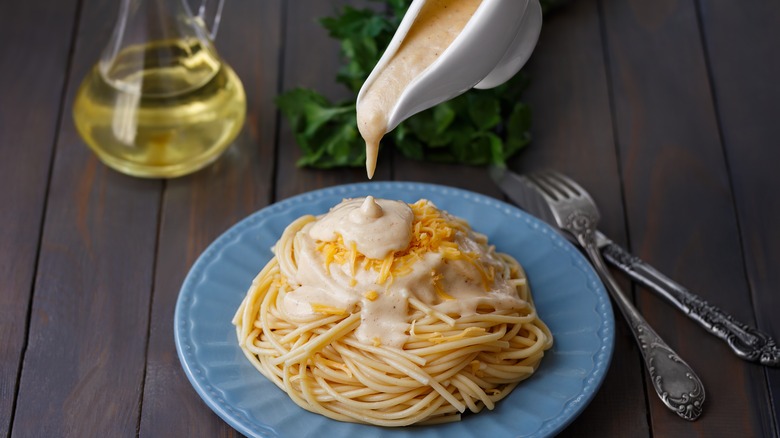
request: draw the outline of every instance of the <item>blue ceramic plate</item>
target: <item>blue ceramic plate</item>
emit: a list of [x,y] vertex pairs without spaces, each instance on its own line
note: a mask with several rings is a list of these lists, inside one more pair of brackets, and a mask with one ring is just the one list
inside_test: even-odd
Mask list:
[[[178,354],[188,378],[203,400],[226,422],[248,436],[271,437],[344,437],[348,436],[413,438],[432,437],[547,437],[558,433],[579,414],[594,396],[605,376],[613,350],[614,320],[608,297],[592,268],[581,254],[547,225],[514,207],[485,196],[462,190],[435,185],[397,182],[381,182],[340,186],[299,195],[262,209],[236,224],[208,247],[191,269],[180,292],[175,310],[175,338]],[[270,249],[290,222],[305,214],[322,214],[346,197],[369,195],[412,202],[426,197],[439,207],[468,220],[474,229],[487,235],[500,251],[510,253],[525,267],[540,316],[549,326],[555,338],[554,347],[545,356],[537,373],[519,386],[493,410],[466,416],[458,423],[392,429],[334,421],[301,409],[251,365],[238,347],[231,320],[253,278],[272,256]]]

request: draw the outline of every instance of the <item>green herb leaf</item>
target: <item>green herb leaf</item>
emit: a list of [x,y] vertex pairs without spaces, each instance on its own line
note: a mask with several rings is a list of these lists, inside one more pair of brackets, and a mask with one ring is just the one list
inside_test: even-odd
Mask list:
[[505,159],[513,155],[529,144],[531,140],[530,132],[531,124],[531,111],[529,107],[521,102],[515,104],[506,124],[506,150],[504,156]]
[[353,102],[335,106],[321,95],[311,90],[296,88],[277,97],[276,104],[287,118],[290,124],[296,140],[303,153],[297,165],[324,168],[343,166],[359,166],[365,163],[365,145],[360,137],[356,127],[356,120]]
[[340,40],[342,57],[347,61],[338,72],[337,81],[345,85],[352,91],[357,93],[381,55],[380,51],[386,47],[392,36],[394,29],[387,18],[369,9],[356,9],[347,5],[339,16],[322,18],[321,23],[329,32],[330,36]]
[[500,99],[491,92],[476,91],[468,94],[469,100],[468,114],[477,129],[481,131],[493,129],[501,122]]
[[[530,143],[531,110],[519,100],[528,83],[528,77],[521,72],[505,84],[490,90],[473,90],[414,116],[402,123],[383,140],[383,148],[392,145],[403,155],[415,159],[481,165],[491,163],[501,165]],[[324,168],[342,166],[364,166],[365,146],[356,127],[355,102],[332,103],[316,91],[298,88],[282,93],[275,102],[288,120],[302,154],[297,165]],[[321,19],[321,23],[331,36],[339,41],[344,62],[335,79],[356,95],[389,43],[411,0],[384,0],[388,13],[383,14],[371,9],[362,9],[346,6],[335,16]],[[566,0],[541,0],[544,12]]]

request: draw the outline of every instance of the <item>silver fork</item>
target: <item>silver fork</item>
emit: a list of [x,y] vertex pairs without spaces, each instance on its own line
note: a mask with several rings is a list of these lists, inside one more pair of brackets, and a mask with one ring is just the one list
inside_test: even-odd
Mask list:
[[595,238],[596,228],[600,216],[595,203],[589,194],[568,178],[557,173],[548,171],[526,176],[540,191],[547,203],[550,216],[560,228],[572,234],[584,249],[613,299],[624,316],[639,346],[654,389],[665,405],[686,420],[695,420],[700,416],[705,398],[705,392],[702,382],[688,364],[660,338],[644,319],[623,292],[609,272],[597,247]]

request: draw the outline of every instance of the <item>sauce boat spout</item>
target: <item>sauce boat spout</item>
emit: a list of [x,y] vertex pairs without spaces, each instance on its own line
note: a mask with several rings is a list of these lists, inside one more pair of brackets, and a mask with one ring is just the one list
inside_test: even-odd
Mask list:
[[[394,103],[385,101],[388,108],[384,134],[395,128],[399,123],[417,113],[453,98],[474,87],[484,89],[495,87],[510,79],[528,60],[538,39],[542,23],[541,8],[538,0],[482,0],[463,28],[450,45],[405,86]],[[378,77],[393,62],[401,47],[408,44],[417,32],[411,31],[426,4],[447,1],[437,0],[414,0],[410,6],[388,47],[359,92],[357,101],[358,114],[368,92],[380,92],[372,89]]]

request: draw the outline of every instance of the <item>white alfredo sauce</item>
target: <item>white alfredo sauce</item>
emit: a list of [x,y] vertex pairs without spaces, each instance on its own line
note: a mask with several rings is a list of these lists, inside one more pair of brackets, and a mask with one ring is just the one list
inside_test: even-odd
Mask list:
[[428,0],[421,9],[398,49],[391,59],[379,73],[362,98],[357,109],[357,122],[359,131],[366,142],[366,166],[369,179],[374,175],[380,140],[386,134],[389,114],[408,85],[439,57],[451,44],[461,32],[480,4],[482,0]]
[[[518,297],[517,290],[509,281],[505,266],[487,244],[485,237],[474,232],[458,233],[455,240],[461,251],[474,253],[485,267],[494,266],[495,278],[486,290],[480,271],[472,264],[464,260],[447,260],[439,253],[429,252],[413,264],[411,273],[396,276],[381,284],[377,283],[378,272],[359,267],[353,275],[351,265],[332,263],[326,271],[325,257],[317,248],[319,243],[336,241],[340,234],[347,248],[354,241],[358,252],[370,258],[383,259],[390,254],[406,250],[413,238],[412,230],[414,215],[408,204],[398,201],[368,198],[346,200],[301,229],[295,237],[294,250],[297,272],[282,272],[294,288],[284,296],[284,308],[289,315],[303,319],[313,316],[312,304],[324,305],[352,312],[360,311],[361,323],[356,332],[356,337],[363,343],[402,348],[409,338],[410,312],[409,298],[414,297],[437,310],[450,315],[473,315],[480,308],[489,307],[497,310],[528,308],[528,303]],[[442,299],[435,291],[434,276],[439,285],[452,299]]]
[[324,216],[313,225],[309,233],[312,238],[322,241],[335,241],[340,234],[347,248],[354,242],[357,246],[358,252],[370,258],[377,259],[383,259],[390,253],[407,248],[412,238],[412,230],[411,226],[414,215],[408,205],[400,201],[382,200],[376,200],[370,196],[364,199],[355,199],[347,200],[332,208],[328,214]]

